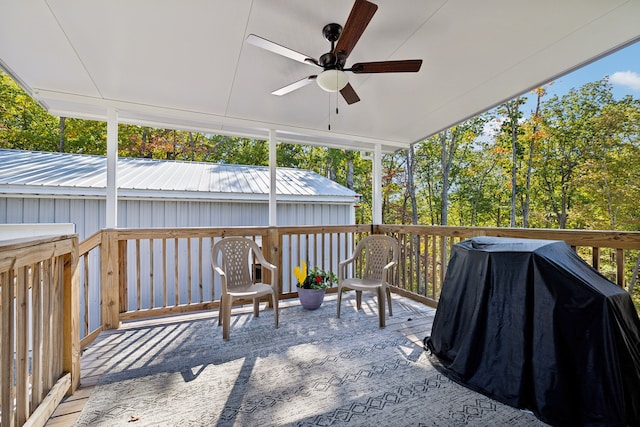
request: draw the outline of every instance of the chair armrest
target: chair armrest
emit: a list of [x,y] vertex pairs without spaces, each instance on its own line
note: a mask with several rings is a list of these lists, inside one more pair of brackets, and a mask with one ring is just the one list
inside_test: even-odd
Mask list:
[[267,261],[264,255],[261,251],[254,251],[254,253],[257,258],[259,264],[271,272],[271,283],[270,285],[276,292],[277,295],[279,291],[278,283],[277,266]]
[[382,270],[387,270],[394,266],[396,263],[396,261],[392,261],[390,262],[382,268],[384,269]]
[[264,262],[260,262],[261,265],[271,271],[276,272],[277,270],[277,266],[268,262],[265,260]]
[[225,277],[226,275],[224,271],[219,267],[218,266],[214,266],[214,271],[220,275],[221,277]]
[[352,256],[344,260],[339,262],[339,268],[343,268],[345,266],[356,261],[356,257],[357,256],[353,255]]
[[346,267],[350,264],[354,263],[356,259],[355,255],[350,257],[338,263],[338,283],[340,283],[343,279],[347,278],[345,276]]
[[[221,285],[222,293],[226,295],[227,289],[226,273],[219,267],[212,264],[212,266],[215,272],[219,274],[221,281]],[[214,278],[212,276],[212,287]]]
[[391,270],[397,263],[396,261],[392,261],[383,267],[384,276],[385,278],[385,282],[387,281],[388,277],[389,270]]
[[264,255],[261,251],[257,249],[257,245],[254,250],[254,254],[256,257],[258,261],[258,263],[270,270],[273,271],[278,268],[275,265],[267,261]]

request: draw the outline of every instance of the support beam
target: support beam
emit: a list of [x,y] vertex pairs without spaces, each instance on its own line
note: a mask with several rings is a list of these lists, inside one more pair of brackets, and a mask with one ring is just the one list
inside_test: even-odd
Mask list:
[[373,224],[379,225],[382,224],[382,189],[381,191],[382,183],[382,152],[380,144],[376,144],[374,151],[372,185],[372,214]]
[[106,228],[117,228],[117,181],[118,143],[118,114],[116,109],[109,107],[107,115],[107,176],[106,199]]
[[276,152],[276,131],[273,129],[269,129],[269,167],[270,175],[269,198],[269,226],[277,226],[277,209],[276,186],[277,153]]

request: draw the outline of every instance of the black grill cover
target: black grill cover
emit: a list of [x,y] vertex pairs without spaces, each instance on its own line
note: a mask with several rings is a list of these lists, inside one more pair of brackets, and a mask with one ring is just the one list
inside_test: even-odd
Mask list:
[[640,426],[640,321],[628,293],[605,278],[587,264],[563,241],[479,237],[461,242],[454,246],[430,336],[425,339],[426,344],[449,375],[466,386],[511,406],[530,410],[542,421],[554,425]]

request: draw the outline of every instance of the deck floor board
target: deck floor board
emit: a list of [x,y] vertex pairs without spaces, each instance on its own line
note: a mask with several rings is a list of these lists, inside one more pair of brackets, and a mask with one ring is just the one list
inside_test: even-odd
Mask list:
[[[91,395],[92,391],[99,381],[100,375],[108,369],[110,359],[118,356],[122,342],[114,331],[103,331],[100,338],[84,351],[81,360],[81,385],[72,396],[66,396],[45,425],[50,427],[73,426],[77,420]],[[422,348],[422,340],[430,332],[433,316],[416,316],[416,318],[395,315],[387,318],[386,328],[395,331],[400,335],[406,337],[417,346]],[[188,322],[206,319],[217,318],[218,311],[200,312],[146,320],[134,321],[122,324],[120,329],[150,327],[165,324]],[[363,310],[372,321],[377,321],[377,314],[372,307],[363,305]],[[299,305],[297,300],[281,301],[280,308],[285,309]],[[234,308],[234,313],[249,312],[253,309],[249,306]],[[394,294],[394,304],[402,304],[405,297]],[[436,313],[432,308],[424,306],[424,312]],[[213,332],[221,335],[221,330]],[[326,297],[335,298],[334,294]],[[113,335],[113,339],[108,335]],[[299,312],[304,315],[303,311]]]

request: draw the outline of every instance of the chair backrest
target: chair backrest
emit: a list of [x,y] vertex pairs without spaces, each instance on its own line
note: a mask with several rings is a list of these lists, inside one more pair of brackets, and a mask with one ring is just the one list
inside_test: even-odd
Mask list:
[[226,237],[215,243],[212,250],[212,266],[221,268],[224,272],[226,277],[226,285],[227,289],[232,289],[235,287],[254,283],[251,272],[253,263],[253,255],[259,253],[260,249],[254,241],[244,237]]
[[356,258],[358,258],[362,269],[362,279],[378,281],[388,281],[389,277],[383,277],[384,271],[384,267],[391,262],[397,262],[398,252],[398,244],[396,239],[392,237],[384,235],[369,235],[359,241],[356,247],[355,252]]

